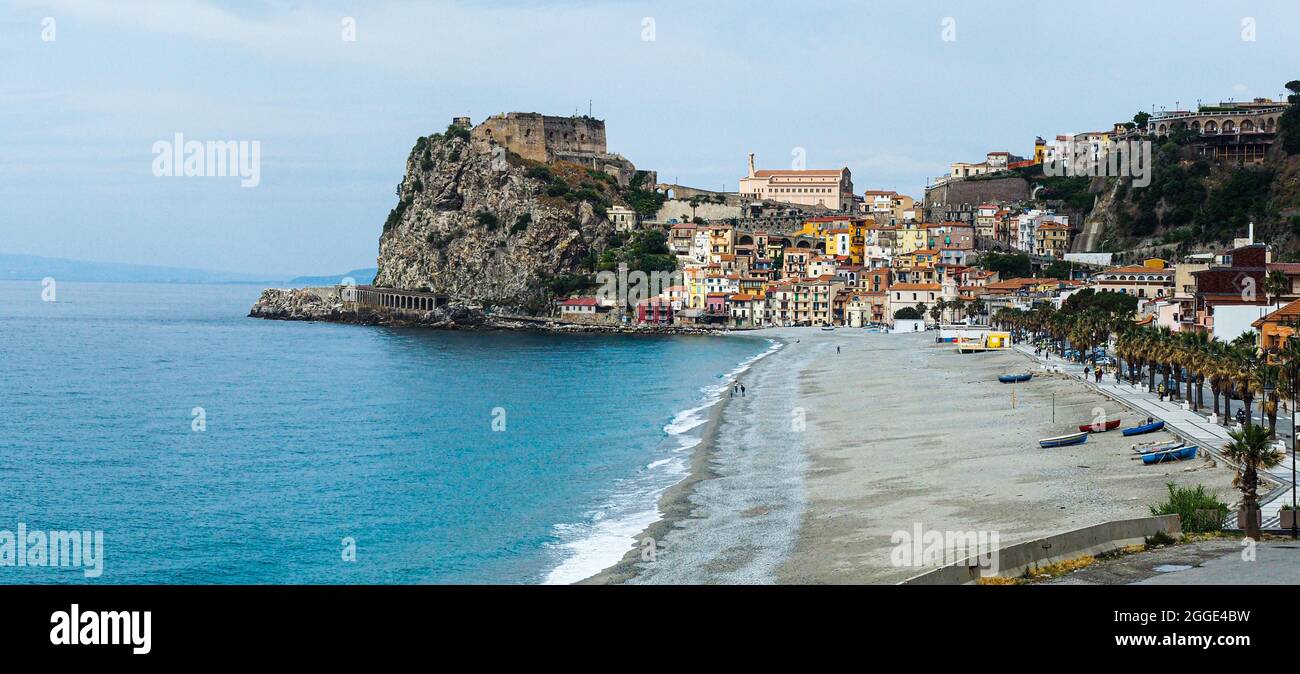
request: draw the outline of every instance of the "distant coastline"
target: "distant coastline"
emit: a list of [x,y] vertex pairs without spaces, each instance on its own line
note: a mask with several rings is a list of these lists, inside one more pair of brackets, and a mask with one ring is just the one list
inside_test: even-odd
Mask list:
[[367,282],[374,276],[375,269],[358,269],[339,275],[302,276],[250,273],[194,268],[92,261],[21,254],[0,253],[0,281],[21,281],[38,282],[50,277],[60,282],[97,283],[134,283],[241,285],[282,285],[294,287],[340,283],[345,278],[353,278],[357,283]]

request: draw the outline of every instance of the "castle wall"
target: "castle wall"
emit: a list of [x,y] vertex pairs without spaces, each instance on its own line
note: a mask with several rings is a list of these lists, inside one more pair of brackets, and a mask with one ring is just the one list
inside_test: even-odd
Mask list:
[[471,136],[478,142],[492,141],[529,160],[543,162],[567,159],[566,155],[607,155],[604,121],[583,117],[559,117],[542,115],[538,113],[509,113],[490,117],[472,129]]

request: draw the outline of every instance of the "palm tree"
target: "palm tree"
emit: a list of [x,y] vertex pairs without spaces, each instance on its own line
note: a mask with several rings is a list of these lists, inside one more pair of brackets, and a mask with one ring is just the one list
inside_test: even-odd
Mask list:
[[1263,283],[1263,289],[1270,305],[1283,295],[1290,294],[1292,290],[1292,284],[1290,279],[1285,273],[1280,270],[1275,270],[1268,272]]
[[1266,430],[1260,427],[1248,425],[1240,430],[1229,432],[1232,440],[1224,446],[1224,455],[1235,464],[1237,472],[1233,483],[1242,493],[1242,510],[1248,514],[1245,528],[1248,537],[1258,540],[1260,536],[1257,519],[1259,474],[1259,470],[1271,468],[1279,464],[1285,456],[1284,452],[1273,448]]
[[1282,377],[1281,366],[1264,363],[1260,367],[1260,379],[1265,396],[1261,403],[1262,410],[1268,420],[1268,426],[1270,439],[1276,439],[1277,416],[1281,391],[1278,385]]
[[[1227,386],[1230,381],[1231,373],[1228,347],[1224,343],[1217,341],[1210,341],[1207,346],[1206,353],[1206,368],[1209,379],[1214,400],[1213,412],[1217,418],[1220,414],[1219,400],[1222,394],[1226,392]],[[1225,404],[1224,421],[1226,422],[1226,408]]]
[[1253,419],[1252,410],[1255,388],[1259,373],[1258,355],[1253,345],[1248,346],[1235,342],[1230,347],[1234,370],[1233,379],[1234,389],[1242,401],[1246,418],[1245,426],[1251,426]]
[[945,300],[939,300],[934,306],[930,308],[929,313],[933,320],[937,323],[942,323],[942,316],[944,312],[949,306]]
[[[1190,331],[1180,333],[1186,355],[1185,367],[1189,368],[1188,387],[1188,398],[1192,403],[1194,411],[1199,411],[1204,403],[1204,384],[1206,377],[1206,373],[1210,366],[1209,349],[1210,339],[1206,333]],[[1196,386],[1196,395],[1193,397],[1191,388],[1194,378]]]

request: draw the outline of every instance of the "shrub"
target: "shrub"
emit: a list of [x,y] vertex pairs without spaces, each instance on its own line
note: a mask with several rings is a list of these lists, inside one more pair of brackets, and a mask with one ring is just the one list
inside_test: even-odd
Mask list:
[[[1174,482],[1167,483],[1168,497],[1164,503],[1149,508],[1152,515],[1178,514],[1180,518],[1183,531],[1191,533],[1220,531],[1229,509],[1227,505],[1205,491],[1204,485],[1198,485],[1194,488],[1177,486]],[[1203,511],[1212,511],[1213,516],[1207,517]]]
[[906,320],[922,320],[922,313],[913,307],[905,307],[895,312],[894,317],[895,319]]
[[497,229],[500,225],[498,217],[494,214],[484,210],[477,213],[475,217],[478,224],[490,230]]
[[399,222],[407,208],[409,207],[411,202],[406,199],[402,199],[395,208],[391,210],[385,222],[383,229],[386,232]]
[[530,213],[526,213],[519,215],[509,231],[513,234],[525,231],[532,222],[532,217]]
[[562,180],[556,178],[552,180],[547,189],[547,195],[551,197],[563,197],[569,193],[569,185]]
[[470,130],[452,123],[448,126],[444,136],[448,139],[461,139],[467,141],[471,138]]

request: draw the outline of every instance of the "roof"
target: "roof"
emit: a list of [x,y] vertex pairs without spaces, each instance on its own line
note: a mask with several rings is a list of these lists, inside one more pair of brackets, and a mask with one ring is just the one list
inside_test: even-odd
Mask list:
[[1174,270],[1167,268],[1163,269],[1138,265],[1130,265],[1126,266],[1107,269],[1099,273],[1106,274],[1165,274],[1172,275]]
[[939,284],[909,283],[904,283],[900,284],[895,284],[890,287],[890,291],[941,291],[943,287]]
[[1055,282],[1055,279],[1025,278],[1016,278],[988,284],[984,289],[995,292],[1001,290],[1009,290],[1013,291],[1042,284],[1046,282]]
[[1258,328],[1262,327],[1265,323],[1280,322],[1287,322],[1300,320],[1300,300],[1296,300],[1260,318],[1252,323],[1252,327]]
[[826,170],[815,169],[809,170],[781,169],[775,170],[756,170],[753,177],[799,176],[808,177],[822,176],[837,177],[846,169]]
[[734,294],[728,297],[728,300],[737,302],[752,301],[755,299],[755,296],[745,293],[737,293],[739,294]]
[[561,306],[597,306],[599,301],[594,297],[572,297],[561,302]]

